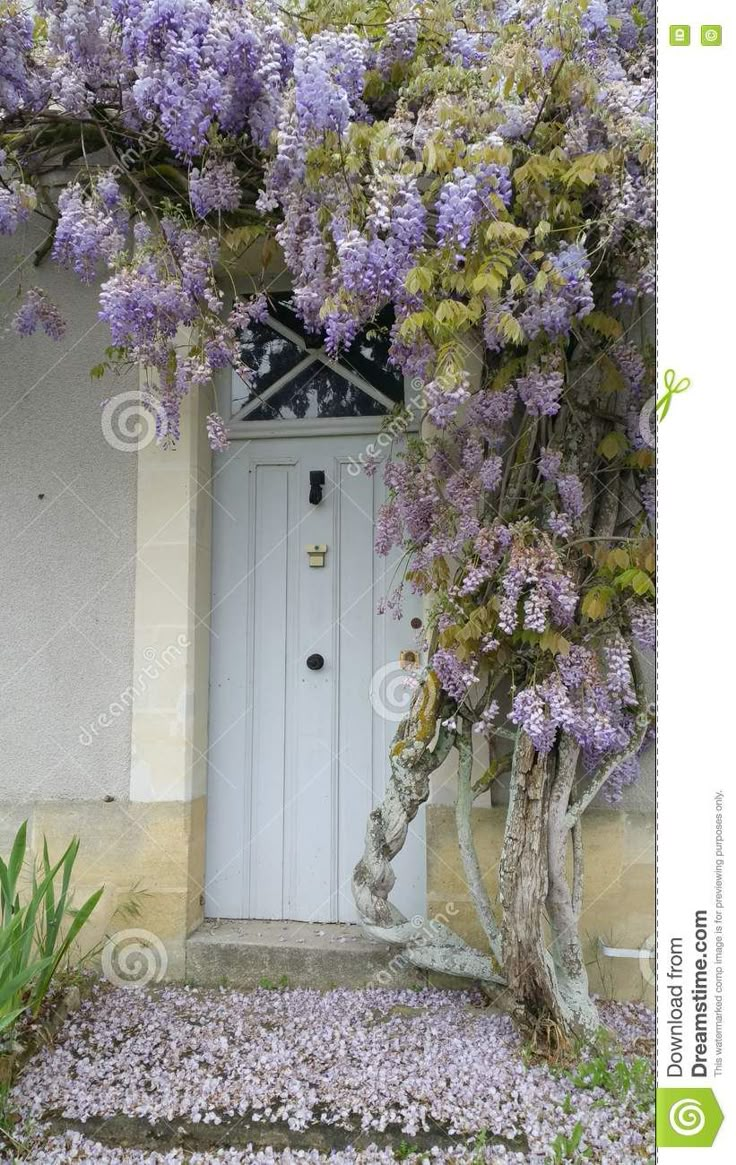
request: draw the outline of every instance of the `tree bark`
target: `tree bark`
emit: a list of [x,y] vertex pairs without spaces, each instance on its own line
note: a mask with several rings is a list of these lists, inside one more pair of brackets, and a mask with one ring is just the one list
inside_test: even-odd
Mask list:
[[464,723],[461,728],[457,743],[459,756],[458,773],[458,785],[456,801],[456,823],[458,842],[468,889],[497,964],[501,962],[501,937],[491,901],[485,886],[472,834],[471,818],[473,799],[473,791],[471,786],[473,759],[470,724]]
[[592,1035],[599,1026],[597,1010],[590,997],[588,979],[579,934],[579,915],[582,904],[582,869],[579,834],[572,847],[578,849],[575,854],[573,885],[572,889],[567,874],[567,844],[570,831],[566,818],[571,792],[575,779],[580,748],[570,737],[563,734],[558,747],[558,762],[550,795],[548,817],[548,887],[546,904],[551,933],[551,953],[554,965],[557,991],[570,1025],[587,1035]]
[[502,927],[503,969],[508,987],[509,1009],[522,1026],[529,1027],[548,1042],[566,1038],[569,1028],[568,1018],[556,987],[554,966],[545,945],[543,929],[543,913],[548,887],[547,819],[550,789],[550,758],[536,755],[532,743],[525,734],[520,732],[513,763],[510,796],[500,867],[500,899],[503,912]]
[[410,823],[428,797],[431,773],[442,763],[455,742],[455,734],[442,727],[443,703],[438,682],[431,670],[422,678],[407,716],[399,725],[391,750],[391,775],[383,801],[369,816],[363,855],[354,869],[352,883],[354,900],[364,929],[373,937],[405,947],[408,961],[419,967],[503,985],[487,953],[473,949],[439,918],[408,920],[389,898],[396,878],[391,863],[404,844]]

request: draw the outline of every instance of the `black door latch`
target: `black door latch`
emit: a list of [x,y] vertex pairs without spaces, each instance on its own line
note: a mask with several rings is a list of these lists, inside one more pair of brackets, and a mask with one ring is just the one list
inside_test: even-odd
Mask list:
[[311,504],[316,505],[321,502],[323,494],[323,488],[325,484],[325,472],[320,470],[312,470],[309,474],[310,487],[309,500]]

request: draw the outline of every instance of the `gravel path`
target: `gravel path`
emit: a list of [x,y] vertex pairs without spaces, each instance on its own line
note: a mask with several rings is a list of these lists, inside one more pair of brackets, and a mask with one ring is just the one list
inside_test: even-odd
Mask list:
[[[98,989],[66,1024],[56,1045],[31,1059],[12,1092],[16,1109],[39,1130],[28,1160],[33,1165],[94,1161],[102,1165],[194,1165],[323,1161],[329,1156],[334,1165],[377,1165],[414,1155],[475,1165],[520,1162],[543,1165],[559,1132],[569,1136],[579,1121],[584,1129],[581,1149],[590,1148],[588,1159],[606,1165],[626,1165],[653,1160],[653,1117],[646,1097],[614,1096],[600,1087],[577,1087],[566,1074],[538,1064],[526,1065],[520,1042],[507,1018],[481,1007],[473,996],[457,992],[260,990],[247,994],[176,986],[154,992]],[[602,1004],[603,1017],[620,1042],[618,1053],[629,1060],[651,1050],[654,1017],[642,1004]]]

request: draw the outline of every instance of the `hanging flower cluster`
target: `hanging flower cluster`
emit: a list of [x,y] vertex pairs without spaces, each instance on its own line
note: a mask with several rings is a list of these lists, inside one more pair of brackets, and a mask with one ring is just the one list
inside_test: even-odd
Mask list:
[[[73,172],[60,196],[52,255],[86,281],[101,279],[100,315],[111,327],[113,358],[142,361],[152,373],[162,439],[177,438],[181,398],[230,363],[242,372],[237,329],[266,310],[263,297],[232,303],[221,275],[255,239],[277,243],[292,277],[296,310],[335,355],[388,308],[391,360],[415,384],[429,429],[385,467],[390,496],[377,524],[378,551],[402,545],[409,553],[411,586],[434,597],[429,646],[442,685],[462,714],[487,727],[502,720],[523,728],[542,752],[569,732],[592,764],[626,750],[641,693],[631,685],[632,649],[653,644],[651,526],[654,505],[651,452],[639,433],[641,407],[651,394],[649,359],[641,344],[653,285],[653,0],[558,0],[552,20],[547,0],[473,0],[453,6],[401,0],[391,10],[372,2],[354,25],[353,4],[280,4],[266,0],[38,0],[36,25],[15,0],[0,0],[0,234],[22,226],[60,157]],[[33,290],[14,318],[19,331],[60,335],[61,323]],[[207,429],[215,449],[227,442],[221,418],[210,414]],[[499,711],[495,694],[503,678],[513,691],[510,708]],[[75,158],[69,128],[77,125],[80,145]],[[194,329],[192,345],[181,345],[181,328]]]

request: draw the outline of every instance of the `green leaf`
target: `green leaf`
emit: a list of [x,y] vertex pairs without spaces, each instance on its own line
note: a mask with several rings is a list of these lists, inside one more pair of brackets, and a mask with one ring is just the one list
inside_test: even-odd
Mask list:
[[629,443],[624,433],[617,431],[610,431],[601,441],[598,446],[597,450],[600,455],[611,461],[629,448]]
[[623,390],[626,386],[624,379],[617,365],[608,357],[604,355],[600,360],[601,380],[601,390],[606,393],[611,393]]
[[609,552],[606,558],[607,565],[612,569],[617,568],[628,569],[630,565],[630,559],[629,552],[622,547],[618,547]]
[[429,267],[418,266],[409,271],[405,279],[405,285],[410,293],[415,294],[419,292],[427,292],[431,290],[434,279],[434,274]]
[[548,629],[542,634],[539,644],[541,650],[549,652],[554,655],[560,654],[565,657],[569,654],[571,645],[569,640],[559,632]]
[[399,333],[402,339],[410,339],[414,337],[418,331],[434,322],[434,317],[432,313],[428,311],[419,311],[410,314],[401,324],[399,329]]
[[614,592],[609,586],[594,586],[584,597],[582,603],[582,611],[585,616],[593,621],[599,621],[607,615]]
[[654,594],[654,585],[652,580],[646,572],[642,571],[637,571],[631,581],[631,587],[637,595],[642,596],[648,593]]
[[536,275],[534,281],[534,289],[542,293],[544,291],[549,281],[549,277],[544,270],[539,270]]
[[485,238],[488,243],[499,243],[520,249],[529,237],[529,231],[511,222],[499,220],[495,220],[486,229]]
[[514,316],[509,313],[503,313],[500,318],[500,329],[505,338],[510,342],[518,346],[522,345],[525,339],[525,335],[521,326]]
[[618,575],[614,581],[614,585],[619,589],[624,589],[630,586],[634,577],[638,572],[638,568],[632,567]]
[[492,388],[495,390],[500,390],[508,386],[508,384],[523,372],[526,367],[526,357],[514,357],[503,364],[495,375],[492,381]]
[[246,250],[259,238],[267,233],[266,225],[250,224],[245,226],[235,227],[223,232],[221,240],[225,248],[231,251],[241,251]]
[[436,310],[435,315],[436,320],[441,324],[448,324],[454,326],[459,326],[467,322],[469,314],[467,306],[458,300],[450,299],[445,299],[440,302]]
[[592,311],[585,316],[583,321],[586,326],[592,330],[610,339],[619,339],[623,333],[623,326],[620,321],[600,311]]

